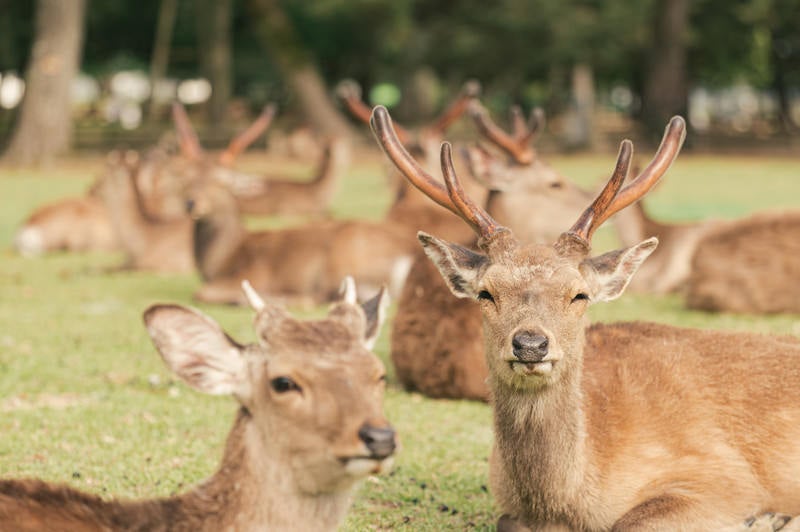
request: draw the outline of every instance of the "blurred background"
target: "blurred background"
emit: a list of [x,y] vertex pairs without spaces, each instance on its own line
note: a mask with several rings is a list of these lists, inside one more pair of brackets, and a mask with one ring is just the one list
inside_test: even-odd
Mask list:
[[281,130],[308,128],[317,134],[344,134],[367,139],[366,129],[351,119],[338,103],[333,89],[342,79],[356,79],[368,104],[385,104],[403,124],[423,123],[435,115],[469,78],[482,82],[484,102],[491,109],[505,113],[510,103],[546,109],[550,148],[566,151],[611,149],[623,134],[640,141],[658,139],[669,115],[687,115],[691,129],[688,148],[698,150],[797,153],[800,145],[800,0],[465,0],[140,0],[136,2],[106,2],[83,0],[0,0],[0,146],[4,162],[17,165],[40,164],[69,151],[151,146],[170,125],[169,103],[177,99],[186,105],[206,147],[221,146],[269,102],[279,104]]

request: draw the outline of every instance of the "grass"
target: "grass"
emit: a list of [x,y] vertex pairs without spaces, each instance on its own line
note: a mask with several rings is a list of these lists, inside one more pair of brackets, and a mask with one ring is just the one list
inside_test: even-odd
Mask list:
[[[192,303],[189,296],[200,283],[196,276],[158,276],[141,273],[106,273],[121,258],[115,255],[57,255],[25,260],[9,250],[15,229],[35,206],[59,197],[81,193],[102,166],[102,156],[73,158],[50,171],[0,171],[0,324],[0,477],[35,476],[105,495],[144,497],[168,495],[200,481],[215,469],[235,408],[233,399],[206,397],[177,382],[164,368],[141,325],[141,311],[154,302]],[[386,529],[429,530],[476,528],[493,529],[496,514],[487,485],[487,460],[492,440],[490,411],[487,405],[458,401],[432,400],[402,391],[391,375],[385,410],[401,435],[402,447],[393,474],[365,481],[343,530]],[[736,157],[682,156],[658,190],[648,200],[648,207],[660,218],[674,220],[740,216],[765,208],[795,208],[800,194],[800,160]],[[678,296],[656,298],[629,294],[617,301],[591,310],[594,320],[644,319],[688,326],[800,334],[800,316],[746,316],[705,314],[685,310]],[[333,207],[337,216],[379,217],[390,201],[379,157],[353,166]],[[613,156],[552,157],[553,166],[585,185],[594,185],[612,168]],[[201,306],[238,340],[252,340],[251,312],[245,309]],[[389,326],[385,327],[376,351],[388,364]],[[604,228],[597,234],[604,247],[614,245],[612,232]],[[285,164],[288,172],[301,177],[309,172],[303,164]],[[244,161],[244,167],[259,168],[264,162],[254,154]],[[277,222],[253,221],[254,227]]]

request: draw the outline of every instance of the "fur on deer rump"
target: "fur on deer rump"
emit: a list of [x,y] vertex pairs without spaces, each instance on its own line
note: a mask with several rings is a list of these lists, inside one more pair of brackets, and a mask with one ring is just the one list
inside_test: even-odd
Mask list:
[[[672,164],[686,134],[684,120],[672,118],[659,148],[649,165],[623,188],[632,154],[632,143],[624,140],[610,181],[574,224],[551,245],[525,244],[464,195],[453,166],[449,144],[442,145],[442,169],[447,189],[406,163],[407,154],[397,153],[398,166],[436,202],[458,214],[479,235],[479,252],[420,233],[420,242],[455,296],[480,302],[496,438],[490,462],[490,482],[496,501],[508,520],[529,529],[612,530],[739,530],[749,526],[749,517],[771,511],[800,516],[800,446],[797,441],[800,418],[800,363],[800,338],[735,332],[708,331],[641,323],[596,326],[585,333],[588,305],[619,298],[636,270],[657,246],[654,238],[597,256],[590,256],[592,234],[605,220],[645,195]],[[391,124],[384,108],[373,110],[373,127],[382,143]]]
[[254,323],[258,343],[242,345],[232,340],[211,318],[193,309],[175,305],[154,305],[143,314],[148,332],[167,366],[190,386],[203,393],[232,395],[240,406],[217,473],[188,492],[163,499],[123,501],[107,500],[60,485],[53,485],[37,480],[0,480],[0,529],[19,532],[61,530],[79,531],[126,530],[216,531],[223,530],[335,530],[349,507],[354,487],[366,476],[389,470],[397,444],[396,434],[383,415],[384,367],[371,351],[388,303],[384,290],[361,306],[355,302],[355,287],[349,279],[344,299],[333,305],[324,319],[297,321],[281,307],[263,301],[248,288],[248,296],[257,313]]
[[[474,302],[454,297],[422,250],[417,250],[397,304],[397,311],[392,324],[391,357],[400,381],[406,388],[432,397],[479,400],[486,401],[489,395],[479,307]],[[511,227],[523,242],[551,242],[581,211],[591,198],[588,193],[555,170],[532,149],[530,131],[540,130],[540,126],[521,129],[526,134],[508,140],[502,131],[490,121],[485,110],[476,104],[471,114],[485,128],[492,128],[491,146],[474,145],[463,148],[462,152],[471,179],[467,183],[477,182],[483,194],[478,201],[485,202],[487,212],[506,226]],[[451,231],[458,239],[438,234],[436,225],[417,227],[450,241],[469,242],[471,247],[476,246],[473,233],[466,239],[463,231],[469,229],[457,215],[433,205],[428,199],[428,210],[437,209],[448,218],[460,222],[461,232]],[[498,153],[497,140],[514,146],[513,155]],[[413,190],[415,196],[424,196],[419,190]],[[535,111],[532,116],[541,122],[541,118]],[[466,191],[471,198],[474,185]]]
[[687,292],[687,304],[690,308],[702,310],[760,314],[773,313],[800,313],[800,212],[789,211],[785,212],[760,213],[738,220],[719,224],[699,242],[692,260]]

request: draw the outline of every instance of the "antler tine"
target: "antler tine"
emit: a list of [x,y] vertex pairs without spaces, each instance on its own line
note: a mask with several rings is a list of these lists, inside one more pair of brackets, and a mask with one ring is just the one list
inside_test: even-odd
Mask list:
[[190,159],[198,159],[202,157],[203,151],[196,133],[190,122],[184,106],[178,102],[174,102],[172,106],[172,112],[173,120],[177,133],[179,145],[182,153]]
[[271,103],[264,107],[258,118],[246,129],[231,140],[227,148],[219,157],[219,162],[224,165],[229,165],[257,139],[271,124],[277,112],[277,104]]
[[633,145],[630,140],[626,139],[622,141],[613,174],[601,192],[588,208],[583,212],[576,223],[572,226],[568,232],[577,236],[589,243],[594,232],[609,215],[605,215],[621,188],[627,176],[633,152]]
[[385,107],[376,105],[372,112],[370,124],[376,139],[388,157],[413,185],[435,202],[460,216],[460,212],[452,202],[446,189],[421,167],[407,151],[400,140],[393,126],[391,118]]
[[527,142],[522,144],[516,139],[504,131],[489,118],[488,111],[478,102],[474,100],[469,106],[469,111],[480,133],[514,159],[518,164],[530,164],[534,158],[534,153],[527,144]]
[[464,85],[455,101],[450,104],[441,115],[428,129],[432,133],[440,135],[444,133],[456,120],[462,116],[467,109],[471,101],[478,97],[481,91],[481,84],[476,80],[469,80]]
[[[361,96],[361,89],[357,82],[353,80],[345,80],[339,84],[336,92],[350,113],[358,120],[366,124],[370,124],[373,111],[363,100]],[[411,140],[412,136],[406,129],[396,124],[395,129],[397,136],[402,144],[406,145]]]
[[472,201],[467,195],[463,189],[455,171],[452,158],[452,145],[448,142],[443,142],[441,149],[441,164],[443,177],[451,200],[457,210],[457,214],[472,227],[475,232],[484,239],[489,238],[498,232],[502,228],[487,212]]
[[543,131],[545,123],[545,115],[544,110],[538,107],[532,109],[523,134],[517,137],[519,144],[528,145]]

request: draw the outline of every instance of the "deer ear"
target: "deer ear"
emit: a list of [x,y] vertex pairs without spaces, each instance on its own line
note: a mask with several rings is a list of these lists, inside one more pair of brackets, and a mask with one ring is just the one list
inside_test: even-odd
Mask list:
[[232,394],[240,398],[250,394],[245,380],[246,364],[243,355],[243,347],[235,342],[209,317],[197,311],[176,305],[153,305],[144,314],[144,321],[148,332],[154,344],[168,367],[190,386],[202,392],[215,395]]
[[514,180],[514,176],[510,175],[508,166],[499,160],[491,153],[482,146],[480,144],[464,148],[462,152],[466,160],[469,173],[473,178],[487,189],[495,191],[500,191],[507,190]]
[[613,300],[621,295],[635,273],[643,262],[655,249],[658,243],[657,238],[653,237],[631,247],[609,252],[599,256],[586,259],[580,266],[581,272],[588,283],[592,292],[591,299],[596,302]]
[[453,294],[461,298],[476,298],[478,292],[477,288],[478,282],[489,262],[488,258],[465,247],[440,240],[423,232],[418,232],[418,238],[422,245],[426,254],[436,266]]
[[382,324],[385,319],[387,309],[389,305],[389,296],[385,287],[381,287],[380,291],[370,299],[360,304],[363,310],[366,318],[366,322],[364,340],[364,345],[371,350],[374,346],[379,334]]

